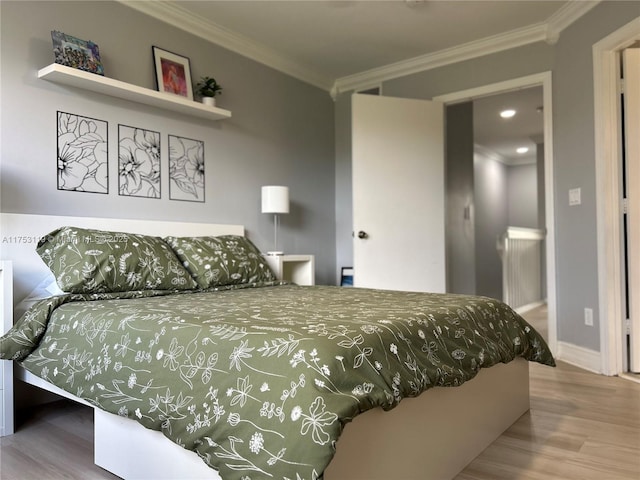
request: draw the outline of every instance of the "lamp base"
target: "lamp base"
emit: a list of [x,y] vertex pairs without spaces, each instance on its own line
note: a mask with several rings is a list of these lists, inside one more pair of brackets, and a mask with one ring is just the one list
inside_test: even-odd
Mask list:
[[284,252],[280,251],[270,251],[266,253],[266,254],[270,256],[280,256],[284,255]]

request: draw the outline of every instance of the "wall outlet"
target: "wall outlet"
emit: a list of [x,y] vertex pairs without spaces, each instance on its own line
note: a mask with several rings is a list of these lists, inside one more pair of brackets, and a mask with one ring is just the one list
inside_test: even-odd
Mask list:
[[584,321],[586,326],[593,326],[593,310],[590,308],[585,308],[584,311]]
[[572,206],[580,205],[581,203],[581,188],[574,188],[569,190],[569,205]]

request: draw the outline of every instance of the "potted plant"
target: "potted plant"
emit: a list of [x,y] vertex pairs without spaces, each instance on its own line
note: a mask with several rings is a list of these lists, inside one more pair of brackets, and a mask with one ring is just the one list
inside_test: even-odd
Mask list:
[[202,98],[202,103],[211,106],[215,106],[215,96],[221,93],[222,88],[215,79],[211,77],[205,76],[196,84],[196,93]]

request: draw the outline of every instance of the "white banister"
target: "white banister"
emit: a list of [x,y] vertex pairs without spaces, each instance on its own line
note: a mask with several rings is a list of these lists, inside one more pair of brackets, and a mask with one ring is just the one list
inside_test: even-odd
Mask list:
[[499,238],[497,247],[502,259],[503,285],[503,301],[515,309],[525,310],[528,306],[543,302],[541,269],[542,261],[542,243],[545,235],[543,230],[517,227],[508,227],[505,233]]

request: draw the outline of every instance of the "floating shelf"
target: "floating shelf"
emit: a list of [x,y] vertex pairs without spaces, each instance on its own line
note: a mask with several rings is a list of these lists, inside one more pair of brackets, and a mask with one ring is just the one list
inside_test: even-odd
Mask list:
[[60,84],[71,86],[122,99],[210,120],[220,120],[230,118],[232,112],[220,108],[208,106],[187,99],[180,96],[148,89],[63,65],[55,63],[38,70],[38,78]]

